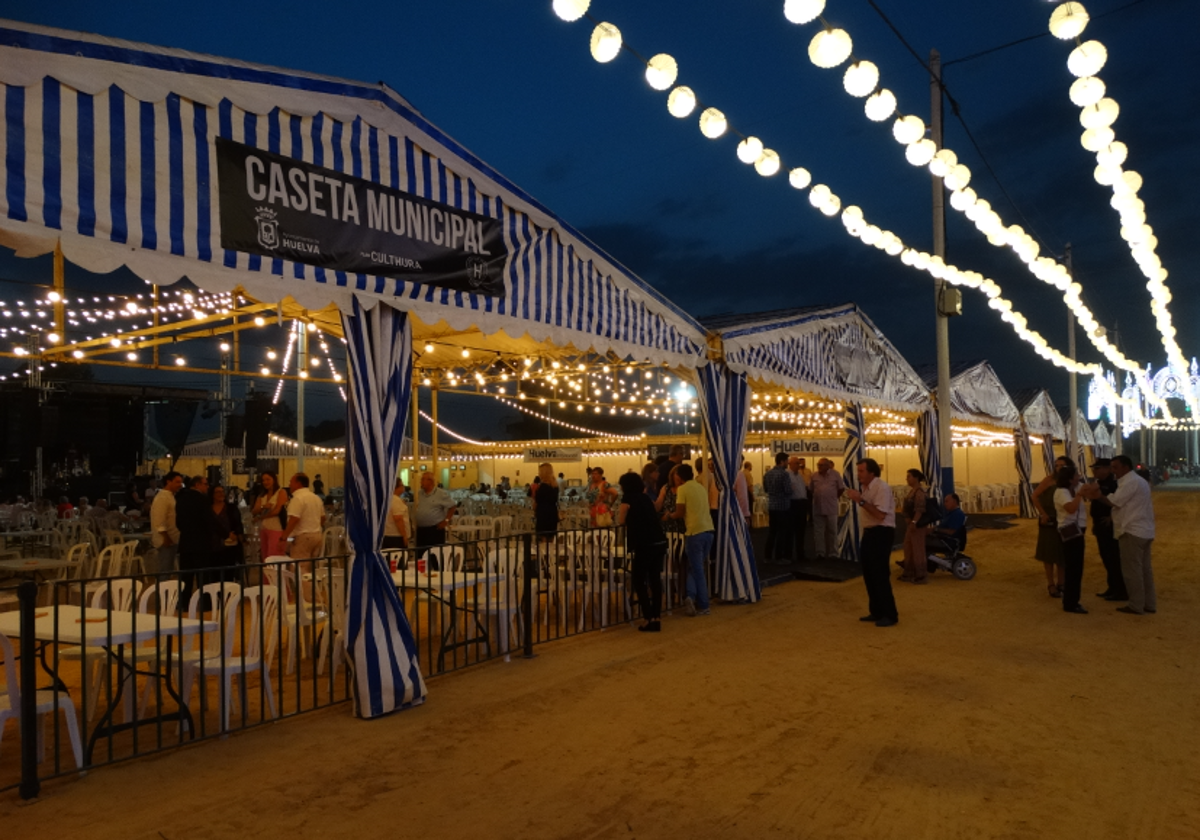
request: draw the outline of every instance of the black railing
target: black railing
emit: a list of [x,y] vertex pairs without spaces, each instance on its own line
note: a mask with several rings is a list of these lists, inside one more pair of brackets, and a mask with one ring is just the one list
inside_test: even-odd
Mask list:
[[[22,798],[36,796],[41,781],[211,738],[344,702],[352,696],[344,644],[350,557],[338,556],[197,570],[20,584],[19,615],[0,613],[0,627],[19,630],[21,764],[0,751],[0,791],[19,786]],[[621,529],[564,530],[552,535],[520,533],[411,549],[385,550],[425,676],[435,676],[513,654],[532,656],[537,645],[615,626],[639,617]],[[663,571],[665,613],[682,603],[687,576],[682,537],[672,535]],[[48,748],[44,762],[37,752],[41,742]],[[45,739],[38,739],[38,725],[46,725]]]

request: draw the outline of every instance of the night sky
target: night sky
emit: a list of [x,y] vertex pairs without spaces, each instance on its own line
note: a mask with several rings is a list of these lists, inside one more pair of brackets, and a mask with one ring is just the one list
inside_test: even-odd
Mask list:
[[[213,0],[200,4],[9,1],[2,14],[13,19],[389,85],[449,134],[586,234],[623,264],[697,316],[856,301],[913,364],[933,361],[933,279],[847,236],[839,220],[824,217],[780,175],[764,179],[736,159],[734,135],[708,141],[692,117],[677,120],[666,112],[666,95],[645,84],[642,65],[626,51],[606,65],[589,56],[590,21],[559,21],[547,0],[461,0],[267,4]],[[972,185],[1004,218],[1036,235],[1049,255],[1071,245],[1085,300],[1129,356],[1159,368],[1165,361],[1142,278],[1121,237],[1109,190],[1093,181],[1094,156],[1080,147],[1079,109],[1068,100],[1070,43],[1048,36],[1046,22],[1054,5],[1040,0],[982,3],[941,0],[875,0],[919,57],[941,50],[949,93],[987,160],[985,165],[947,105],[945,141],[974,172]],[[615,24],[640,55],[668,52],[680,63],[679,83],[694,88],[702,102],[722,109],[737,130],[758,136],[790,166],[803,165],[842,198],[917,248],[932,250],[929,171],[909,166],[887,123],[870,123],[842,86],[842,70],[818,70],[806,56],[817,25],[796,26],[784,19],[782,0],[683,3],[594,0],[589,14]],[[1148,222],[1158,235],[1180,344],[1189,358],[1198,352],[1193,337],[1200,301],[1194,278],[1200,251],[1194,228],[1200,216],[1200,108],[1199,5],[1192,0],[1088,0],[1093,19],[1084,36],[1104,42],[1110,55],[1101,76],[1122,109],[1114,130],[1131,151],[1126,166],[1142,173]],[[972,290],[964,290],[964,315],[950,323],[953,359],[988,358],[1010,390],[1038,385],[1065,403],[1068,375],[1036,356]],[[948,208],[948,261],[990,275],[1052,344],[1066,350],[1066,311],[1057,292],[1031,276],[1013,253],[993,248],[960,214]],[[853,36],[856,56],[874,61],[905,112],[929,119],[928,74],[867,0],[829,0],[824,16]],[[0,252],[0,279],[44,278],[49,262],[19,260]],[[1080,333],[1080,358],[1101,359]],[[978,57],[970,56],[1025,38],[1032,40]]]

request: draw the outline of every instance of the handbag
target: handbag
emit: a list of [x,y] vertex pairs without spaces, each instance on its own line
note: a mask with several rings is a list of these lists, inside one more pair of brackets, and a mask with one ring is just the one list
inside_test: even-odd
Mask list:
[[1083,533],[1077,522],[1073,521],[1057,529],[1062,542],[1067,542],[1082,537]]
[[613,526],[613,518],[611,513],[607,511],[597,513],[595,517],[596,527],[605,528]]

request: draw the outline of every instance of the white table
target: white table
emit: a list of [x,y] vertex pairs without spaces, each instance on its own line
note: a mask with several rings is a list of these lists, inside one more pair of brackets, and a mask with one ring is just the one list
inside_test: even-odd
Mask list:
[[[177,636],[188,636],[215,631],[220,627],[217,621],[181,618],[151,614],[83,608],[71,604],[37,608],[35,612],[34,637],[43,644],[41,655],[43,668],[55,679],[55,687],[65,691],[65,686],[45,660],[45,644],[53,642],[70,645],[102,647],[125,674],[118,679],[118,689],[89,739],[84,764],[90,764],[96,742],[101,738],[147,723],[176,720],[186,723],[190,737],[195,738],[195,725],[186,701],[175,691],[171,677],[172,669],[167,667],[165,675],[157,670],[139,671],[124,655],[124,647],[166,637],[168,642],[165,661],[171,661],[173,639]],[[132,682],[137,674],[165,680],[167,692],[178,703],[178,712],[141,718],[118,724],[113,723],[114,712],[121,700],[127,678]],[[0,613],[0,632],[12,638],[20,638],[20,611]]]
[[69,561],[64,559],[36,557],[32,558],[12,559],[0,560],[0,571],[35,574],[39,572],[71,567],[76,565],[75,561]]
[[428,593],[429,597],[447,604],[450,614],[448,625],[443,632],[438,655],[438,671],[444,670],[444,659],[447,652],[482,640],[490,653],[490,642],[486,625],[481,623],[477,611],[474,618],[477,634],[458,640],[458,614],[461,609],[457,591],[473,587],[490,587],[503,580],[504,576],[497,574],[458,571],[426,573],[410,568],[391,573],[394,584],[398,590],[409,590]]

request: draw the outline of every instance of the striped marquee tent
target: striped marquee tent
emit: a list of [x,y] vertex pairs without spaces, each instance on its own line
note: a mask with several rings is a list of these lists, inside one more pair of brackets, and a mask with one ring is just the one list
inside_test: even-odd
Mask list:
[[[1086,474],[1089,466],[1087,447],[1095,447],[1095,438],[1082,408],[1077,406],[1074,424],[1074,434],[1070,435],[1072,450],[1069,454],[1072,458],[1081,473]],[[1069,427],[1070,420],[1064,418],[1064,427]],[[1069,417],[1069,409],[1063,410],[1064,417]]]
[[[988,362],[983,360],[951,363],[951,399],[952,419],[964,424],[979,424],[1006,429],[1016,429],[1020,424],[1020,414],[1013,400]],[[929,387],[935,390],[937,385],[937,365],[919,365],[914,368]]]
[[[735,393],[749,416],[750,392],[785,391],[844,403],[844,446],[843,477],[848,487],[857,487],[856,461],[866,455],[866,425],[863,406],[919,414],[932,411],[931,394],[914,370],[856,304],[846,304],[702,319],[702,323],[713,333],[714,357],[721,360],[728,391]],[[857,523],[848,515],[838,526],[841,555],[857,559]],[[744,430],[740,437],[731,435],[726,444],[735,452],[740,452],[745,439]],[[922,426],[936,428],[936,421]]]
[[[1053,446],[1054,439],[1065,440],[1065,426],[1048,392],[1042,389],[1024,389],[1013,393],[1013,400],[1020,412],[1021,425],[1028,437],[1040,437],[1042,441],[1043,468],[1046,475],[1053,473],[1055,456]],[[1032,485],[1038,483],[1033,481],[1031,476],[1023,481],[1027,486],[1022,492],[1028,492],[1032,499]]]
[[[108,272],[124,265],[153,284],[168,285],[186,277],[208,292],[241,289],[258,301],[284,302],[294,313],[346,338],[348,352],[347,528],[356,556],[349,588],[348,649],[355,669],[356,713],[369,718],[421,702],[426,694],[409,628],[378,548],[412,393],[413,343],[427,338],[505,353],[592,352],[692,371],[707,364],[704,332],[697,323],[564,222],[439,129],[389,88],[0,20],[0,90],[6,123],[0,137],[0,243],[27,257],[61,250],[66,259],[92,272]],[[723,419],[711,418],[714,434],[723,434]]]
[[1115,429],[1110,429],[1101,419],[1093,428],[1092,432],[1094,441],[1093,454],[1095,458],[1113,458],[1116,454]]

